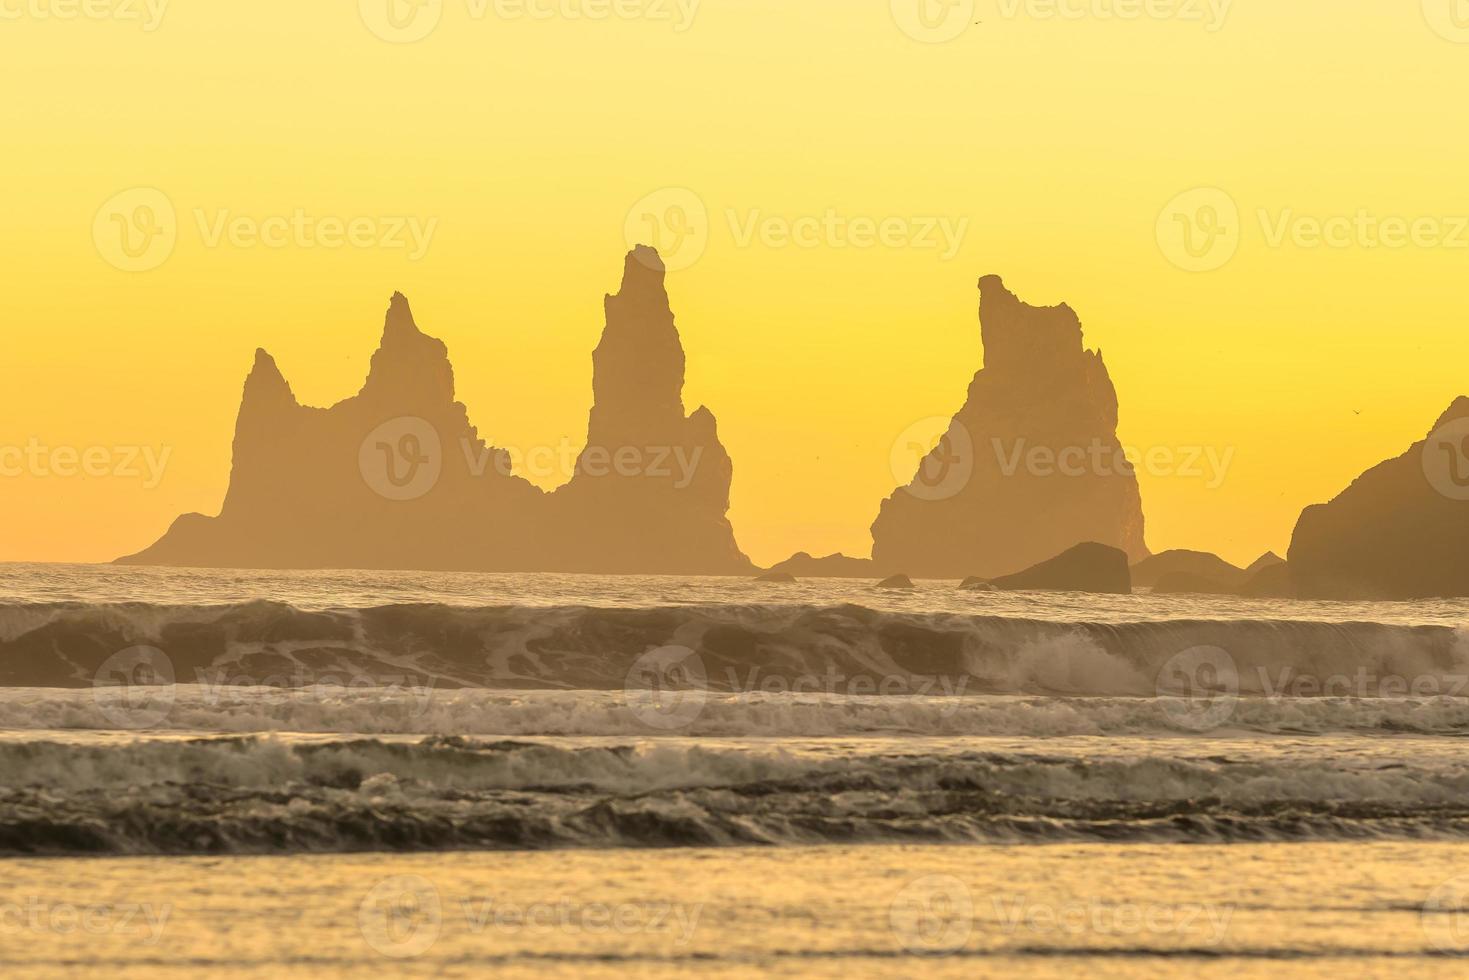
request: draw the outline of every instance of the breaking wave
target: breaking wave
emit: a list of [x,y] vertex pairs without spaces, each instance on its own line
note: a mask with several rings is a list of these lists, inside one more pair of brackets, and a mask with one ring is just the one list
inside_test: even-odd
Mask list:
[[903,696],[710,692],[681,703],[671,727],[650,699],[621,691],[513,691],[418,688],[287,689],[179,686],[130,692],[128,701],[115,700],[107,690],[0,690],[0,729],[20,732],[110,730],[243,733],[293,733],[393,735],[640,737],[676,735],[710,738],[859,736],[893,734],[944,737],[1040,737],[1254,733],[1270,735],[1397,734],[1469,736],[1469,698],[1242,698],[1220,703],[1228,712],[1203,716],[1215,706],[1176,698],[998,696]]
[[273,853],[302,851],[769,845],[898,841],[955,842],[1095,840],[1202,841],[1469,837],[1469,768],[1451,758],[1385,764],[1342,751],[1306,758],[1251,756],[1176,757],[1165,751],[1114,757],[1024,751],[846,752],[662,742],[592,746],[444,738],[402,742],[362,739],[311,743],[264,737],[231,737],[192,741],[160,740],[78,746],[44,742],[0,745],[0,852],[14,854],[95,853]]
[[[858,606],[698,605],[642,608],[397,605],[311,612],[274,601],[230,605],[91,604],[87,603],[0,604],[0,685],[15,687],[92,687],[116,668],[118,653],[143,647],[157,651],[169,680],[210,685],[309,687],[334,678],[338,683],[527,690],[622,690],[639,659],[652,650],[674,646],[698,653],[703,686],[713,691],[899,694],[960,693],[1148,697],[1158,693],[1159,674],[1179,653],[1203,647],[1223,649],[1238,670],[1239,693],[1272,695],[1293,676],[1319,679],[1340,676],[1401,679],[1410,684],[1399,694],[1469,694],[1469,630],[1446,627],[1294,620],[1195,620],[1126,623],[1068,622],[948,613],[881,612]],[[1302,687],[1288,692],[1304,696],[1331,695],[1333,690]],[[1338,694],[1379,692],[1342,688]]]

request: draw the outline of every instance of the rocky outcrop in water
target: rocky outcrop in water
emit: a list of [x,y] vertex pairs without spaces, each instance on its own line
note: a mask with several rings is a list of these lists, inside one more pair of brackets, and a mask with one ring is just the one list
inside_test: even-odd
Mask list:
[[1084,349],[1081,323],[1070,307],[1035,308],[1022,302],[994,275],[980,280],[984,366],[971,384],[966,404],[954,418],[947,434],[920,464],[913,481],[885,501],[873,528],[875,564],[884,568],[902,568],[924,577],[1001,576],[1034,565],[1081,543],[1096,542],[1120,549],[1135,563],[1148,555],[1138,483],[1116,436],[1119,403],[1100,353]]
[[1095,543],[1084,543],[1022,572],[993,580],[990,584],[1000,591],[1060,591],[1105,594],[1131,594],[1131,584],[1127,555],[1118,549]]
[[621,293],[607,299],[607,327],[594,357],[596,398],[587,443],[571,483],[549,495],[513,473],[511,456],[482,440],[456,396],[446,345],[420,331],[404,296],[394,294],[366,383],[357,395],[327,409],[302,406],[270,356],[260,350],[245,386],[236,428],[231,484],[219,516],[184,515],[159,542],[124,563],[217,567],[712,573],[740,574],[753,569],[737,547],[726,515],[732,469],[707,409],[685,419],[681,403],[684,357],[663,283],[663,266],[652,249],[640,248],[627,257]]
[[555,494],[552,529],[564,532],[558,546],[568,557],[561,566],[581,571],[619,573],[745,574],[754,567],[738,548],[727,515],[733,466],[718,437],[716,419],[706,407],[686,416],[682,399],[685,357],[665,287],[664,266],[656,251],[643,245],[626,257],[621,290],[605,299],[606,327],[594,356],[594,403],[590,417],[587,445],[578,460],[572,481]]
[[1423,439],[1402,455],[1367,470],[1331,502],[1306,508],[1296,525],[1288,557],[1291,578],[1301,598],[1405,600],[1469,595],[1469,397],[1458,398]]
[[836,554],[817,558],[805,552],[798,552],[790,558],[771,567],[771,573],[786,573],[802,578],[856,578],[861,579],[882,577],[871,559],[852,558],[842,554]]
[[1193,593],[1231,595],[1249,578],[1248,572],[1211,553],[1182,549],[1176,549],[1154,555],[1135,565],[1131,570],[1132,582],[1135,587],[1147,588],[1158,594]]

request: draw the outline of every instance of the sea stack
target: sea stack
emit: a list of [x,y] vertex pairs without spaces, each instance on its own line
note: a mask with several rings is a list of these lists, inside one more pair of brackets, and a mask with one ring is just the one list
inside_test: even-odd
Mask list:
[[454,375],[444,343],[420,332],[405,296],[394,294],[366,382],[358,394],[327,409],[301,406],[273,359],[261,350],[246,382],[236,427],[231,482],[219,517],[185,514],[157,543],[122,563],[216,567],[746,574],[754,569],[737,547],[727,517],[732,464],[716,436],[713,415],[702,409],[685,419],[681,402],[684,356],[664,289],[662,264],[652,249],[639,249],[627,257],[622,292],[607,300],[607,328],[594,356],[596,405],[592,410],[588,444],[570,484],[549,495],[513,473],[510,454],[483,441],[455,396]]
[[1300,598],[1406,600],[1469,595],[1469,397],[1459,397],[1437,421],[1428,435],[1402,455],[1369,469],[1330,502],[1305,508],[1296,525],[1288,557],[1291,583]]
[[1116,547],[1134,563],[1148,557],[1138,483],[1117,439],[1118,400],[1100,352],[1084,349],[1081,321],[1068,306],[1033,307],[1016,298],[996,275],[979,282],[984,365],[969,387],[967,402],[954,418],[946,437],[920,464],[913,481],[885,501],[873,528],[873,561],[882,568],[904,568],[924,577],[955,578],[971,575],[994,578],[1024,570],[1086,542]]
[[666,289],[664,265],[655,249],[640,245],[626,256],[620,291],[605,298],[606,326],[594,354],[594,394],[586,447],[578,459],[573,480],[554,495],[554,519],[546,543],[574,557],[564,565],[579,571],[745,575],[756,569],[738,547],[727,515],[733,469],[730,457],[718,439],[716,417],[704,406],[686,417],[682,396],[685,373],[685,356]]

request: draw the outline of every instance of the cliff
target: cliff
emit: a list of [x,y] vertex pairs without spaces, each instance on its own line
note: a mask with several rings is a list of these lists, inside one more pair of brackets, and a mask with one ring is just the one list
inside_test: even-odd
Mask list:
[[1439,419],[1427,437],[1400,456],[1369,469],[1330,502],[1305,508],[1298,521],[1287,558],[1295,591],[1301,598],[1402,600],[1469,595],[1469,397],[1459,397]]
[[954,418],[948,436],[921,463],[913,481],[885,501],[873,528],[875,564],[925,577],[1001,576],[1023,570],[1086,542],[1119,548],[1133,563],[1148,557],[1138,483],[1116,436],[1119,402],[1100,353],[1084,349],[1081,323],[1070,307],[1035,308],[1022,302],[994,275],[980,280],[980,314],[985,363],[972,382],[965,405]]
[[394,294],[366,382],[358,394],[325,410],[300,405],[272,358],[261,350],[246,381],[236,427],[230,485],[219,516],[183,515],[156,544],[121,563],[218,567],[709,573],[743,574],[752,567],[739,551],[726,516],[732,468],[706,409],[685,420],[681,404],[684,354],[672,319],[657,253],[643,249],[628,256],[621,294],[607,299],[607,326],[594,358],[596,399],[586,449],[570,484],[549,495],[512,473],[509,455],[482,440],[455,396],[454,375],[444,343],[420,332],[405,297]]

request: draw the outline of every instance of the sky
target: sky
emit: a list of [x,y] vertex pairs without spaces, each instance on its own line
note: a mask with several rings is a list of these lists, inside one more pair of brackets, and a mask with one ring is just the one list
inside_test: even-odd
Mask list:
[[258,0],[247,5],[151,0],[0,0],[0,111],[7,187],[0,239],[7,327],[0,382],[0,560],[105,561],[147,546],[182,512],[217,513],[228,483],[234,415],[256,347],[269,349],[304,403],[328,406],[360,388],[392,291],[406,293],[423,330],[446,341],[471,419],[495,445],[579,448],[591,399],[591,355],[628,246],[647,240],[669,255],[668,287],[688,358],[686,406],[709,406],[735,464],[730,516],[743,549],[762,564],[802,551],[867,555],[877,506],[917,466],[906,434],[956,412],[981,361],[976,279],[992,272],[1030,304],[1069,303],[1108,365],[1121,402],[1120,440],[1138,455],[1150,547],[1207,549],[1239,563],[1285,547],[1301,507],[1331,498],[1364,469],[1409,447],[1469,384],[1469,125],[1469,7],[1460,0],[977,0]]

